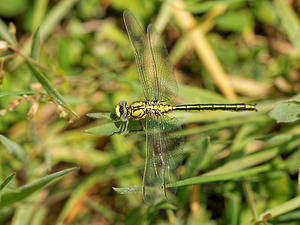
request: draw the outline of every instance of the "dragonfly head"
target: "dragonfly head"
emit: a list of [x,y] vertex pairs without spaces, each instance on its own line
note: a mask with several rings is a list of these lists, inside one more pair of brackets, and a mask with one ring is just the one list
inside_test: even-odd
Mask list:
[[117,105],[116,105],[115,109],[115,113],[118,119],[119,117],[122,122],[126,122],[128,120],[128,116],[127,103],[126,101],[119,101],[121,102]]

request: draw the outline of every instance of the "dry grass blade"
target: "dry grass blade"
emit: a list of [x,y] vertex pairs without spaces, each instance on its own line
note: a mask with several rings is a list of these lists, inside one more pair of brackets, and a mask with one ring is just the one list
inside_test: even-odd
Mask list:
[[198,28],[197,30],[195,20],[191,14],[185,10],[185,6],[183,0],[176,0],[174,4],[174,8],[173,12],[176,19],[179,25],[187,32],[196,51],[206,68],[210,73],[212,77],[216,84],[224,95],[230,100],[234,100],[236,97],[234,90],[231,87],[226,74],[224,70],[205,37],[203,31]]

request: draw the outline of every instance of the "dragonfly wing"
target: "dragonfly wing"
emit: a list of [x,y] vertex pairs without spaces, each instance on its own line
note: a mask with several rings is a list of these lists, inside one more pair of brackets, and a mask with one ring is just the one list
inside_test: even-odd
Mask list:
[[143,180],[143,197],[146,204],[152,204],[163,198],[161,190],[160,190],[162,185],[161,180],[162,182],[162,176],[161,172],[162,168],[161,158],[162,146],[160,143],[159,137],[160,131],[159,133],[158,121],[154,118],[150,118],[146,120],[146,157],[144,173]]
[[181,130],[181,125],[180,127],[177,118],[173,118],[166,116],[158,116],[160,134],[161,136],[161,142],[163,146],[164,151],[163,152],[163,158],[165,162],[165,166],[162,171],[163,177],[162,183],[166,186],[164,190],[164,194],[167,200],[171,202],[176,193],[177,189],[176,187],[168,188],[167,185],[173,183],[177,181],[179,177],[179,173],[178,169],[182,162],[183,156],[183,137],[177,133]]
[[149,73],[152,78],[155,82],[156,86],[156,92],[159,94],[158,99],[162,101],[173,101],[177,95],[178,89],[176,79],[174,75],[173,66],[170,62],[167,49],[165,45],[163,40],[161,39],[161,35],[157,33],[152,25],[150,24],[147,29],[147,37],[152,64],[152,68],[149,69]]
[[[146,159],[143,183],[143,196],[146,203],[153,203],[165,197],[170,201],[172,194],[176,192],[176,188],[168,189],[167,184],[172,183],[177,180],[176,170],[181,162],[180,157],[183,155],[180,153],[182,137],[169,135],[179,128],[175,119],[170,119],[164,116],[159,116],[153,117],[149,115],[146,121]],[[125,10],[123,15],[127,31],[132,45],[134,49],[137,64],[140,78],[143,87],[146,100],[153,100],[168,101],[173,100],[177,92],[177,84],[173,72],[173,68],[169,61],[167,50],[160,36],[156,33],[151,25],[148,26],[147,37],[146,37],[142,28],[134,16],[129,10]]]
[[125,10],[123,14],[124,21],[129,38],[134,50],[137,65],[140,79],[143,87],[144,93],[144,95],[147,100],[153,98],[153,93],[152,82],[150,81],[148,72],[146,67],[147,61],[148,50],[148,45],[144,30],[142,28],[139,23],[135,17],[129,10]]
[[159,116],[157,117],[148,119],[146,123],[146,143],[147,147],[145,168],[144,172],[143,189],[143,194],[145,202],[151,204],[165,198],[169,201],[171,201],[176,192],[176,188],[167,188],[167,185],[176,181],[178,177],[176,170],[181,163],[182,159],[182,137],[173,133],[180,129],[176,119],[163,116]]
[[125,10],[123,15],[125,24],[130,41],[134,49],[137,65],[141,82],[143,86],[145,96],[147,100],[173,101],[176,96],[177,92],[177,83],[173,71],[173,67],[169,60],[167,49],[163,41],[160,36],[155,30],[152,25],[149,25],[147,29],[147,36],[146,38],[145,33],[137,20],[134,16],[129,10]]

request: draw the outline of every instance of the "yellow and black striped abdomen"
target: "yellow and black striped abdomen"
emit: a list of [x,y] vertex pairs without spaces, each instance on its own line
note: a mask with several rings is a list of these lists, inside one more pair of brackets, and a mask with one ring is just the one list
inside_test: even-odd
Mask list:
[[183,105],[173,106],[173,111],[232,111],[236,112],[251,111],[257,111],[256,106],[257,105],[251,104],[194,104],[192,105]]
[[175,111],[231,111],[235,112],[252,111],[257,111],[255,104],[197,104],[183,105],[173,106],[157,101],[139,101],[131,104],[128,110],[130,117],[135,120],[140,120],[162,115]]

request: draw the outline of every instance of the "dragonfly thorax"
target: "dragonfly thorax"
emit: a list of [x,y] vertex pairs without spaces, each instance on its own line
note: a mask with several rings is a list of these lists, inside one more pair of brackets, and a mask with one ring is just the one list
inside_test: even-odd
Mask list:
[[128,106],[126,101],[121,101],[115,108],[115,114],[118,119],[119,117],[121,121],[125,122],[129,119],[131,118],[135,120],[140,120],[153,117],[162,115],[168,113],[172,111],[172,106],[163,102],[157,101],[148,100],[146,101],[137,101]]
[[172,111],[172,106],[163,102],[161,102],[157,100],[149,100],[145,101],[141,101],[133,102],[129,107],[130,117],[135,120],[139,120],[153,117],[162,115]]

